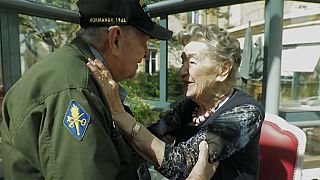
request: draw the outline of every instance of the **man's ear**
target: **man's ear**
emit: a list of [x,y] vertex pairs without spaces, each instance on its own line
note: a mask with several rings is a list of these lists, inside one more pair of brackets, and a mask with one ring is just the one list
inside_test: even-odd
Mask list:
[[115,55],[119,55],[120,53],[119,44],[119,40],[121,36],[122,31],[121,30],[119,26],[114,26],[110,27],[108,31],[109,31],[108,36],[108,42],[111,52]]
[[225,81],[230,73],[233,66],[233,62],[230,60],[225,60],[222,64],[221,62],[220,71],[216,79],[217,81],[221,82]]

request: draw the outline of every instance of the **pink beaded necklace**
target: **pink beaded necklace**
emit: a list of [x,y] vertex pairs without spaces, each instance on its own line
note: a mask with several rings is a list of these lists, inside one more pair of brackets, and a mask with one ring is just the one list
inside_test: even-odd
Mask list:
[[204,114],[199,116],[197,115],[199,110],[200,106],[198,106],[193,110],[192,115],[192,123],[194,126],[198,126],[200,125],[204,122],[218,110],[225,102],[229,99],[233,92],[233,90],[231,90],[218,101],[216,106],[210,109],[210,110],[205,112]]

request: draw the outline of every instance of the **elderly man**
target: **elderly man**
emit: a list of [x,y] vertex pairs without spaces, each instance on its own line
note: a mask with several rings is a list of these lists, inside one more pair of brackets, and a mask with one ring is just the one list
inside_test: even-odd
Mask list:
[[[43,179],[96,179],[128,179],[149,178],[144,161],[134,151],[129,142],[121,133],[115,125],[112,119],[109,107],[90,72],[86,65],[88,58],[101,60],[109,68],[116,82],[132,77],[136,74],[137,65],[147,54],[147,41],[151,38],[166,40],[173,36],[171,32],[152,22],[148,14],[148,10],[145,4],[136,0],[79,0],[77,4],[79,8],[81,28],[76,38],[68,45],[54,52],[35,65],[27,72],[22,77],[10,90],[6,95],[3,105],[2,145],[5,178],[30,180]],[[196,166],[188,179],[204,179],[203,173],[206,167],[207,148],[200,152],[200,165]]]

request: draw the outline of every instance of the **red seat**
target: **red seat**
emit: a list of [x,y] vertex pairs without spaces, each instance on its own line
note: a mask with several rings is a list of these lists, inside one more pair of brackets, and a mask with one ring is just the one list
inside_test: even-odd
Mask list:
[[276,115],[266,113],[265,120],[263,124],[260,139],[260,171],[259,180],[301,180],[301,175],[306,143],[306,136],[304,132],[299,128],[293,125],[291,125],[286,121],[280,117]]

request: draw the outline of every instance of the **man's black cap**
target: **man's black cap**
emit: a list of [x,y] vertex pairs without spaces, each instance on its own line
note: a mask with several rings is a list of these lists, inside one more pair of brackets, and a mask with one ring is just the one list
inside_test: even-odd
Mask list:
[[148,9],[143,0],[79,0],[77,3],[79,9],[80,15],[80,23],[81,27],[111,26],[116,25],[132,25],[134,26],[148,35],[152,38],[154,38],[162,40],[166,40],[172,38],[172,32],[153,22],[149,15]]

